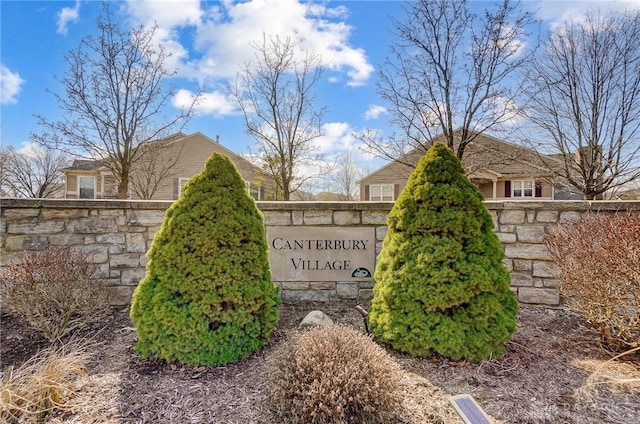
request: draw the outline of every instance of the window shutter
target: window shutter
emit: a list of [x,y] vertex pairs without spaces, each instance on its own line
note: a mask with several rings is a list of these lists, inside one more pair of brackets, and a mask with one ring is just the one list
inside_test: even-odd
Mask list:
[[265,196],[265,190],[264,186],[260,186],[259,193],[259,200],[264,200]]
[[179,178],[174,178],[173,181],[173,200],[178,199],[179,195]]
[[394,200],[397,200],[398,196],[399,198],[400,190],[400,186],[399,184],[395,184],[394,187]]
[[369,201],[370,199],[370,187],[369,185],[365,185],[364,188],[364,199],[365,201]]
[[535,197],[542,197],[542,182],[540,181],[535,181]]
[[509,197],[511,197],[511,182],[510,180],[506,180],[505,183],[505,191],[504,196],[508,198]]

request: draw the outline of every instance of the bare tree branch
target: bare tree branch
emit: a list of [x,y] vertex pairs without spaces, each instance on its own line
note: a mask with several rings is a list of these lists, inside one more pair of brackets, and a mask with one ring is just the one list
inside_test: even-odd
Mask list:
[[526,26],[533,22],[531,14],[519,12],[515,3],[509,0],[503,0],[495,11],[487,11],[480,17],[469,12],[467,0],[421,0],[405,5],[405,21],[393,20],[397,39],[391,47],[384,69],[380,73],[379,93],[391,106],[393,116],[390,123],[399,130],[383,140],[376,131],[368,130],[358,135],[370,152],[382,158],[401,161],[404,154],[415,149],[425,151],[438,135],[462,159],[467,145],[479,135],[512,119],[516,115],[515,104],[518,87],[510,77],[527,61],[527,56],[522,54]]
[[255,54],[255,62],[246,64],[241,68],[234,86],[229,88],[243,113],[247,127],[247,131],[258,143],[263,168],[274,180],[283,199],[288,201],[291,194],[304,184],[307,177],[300,177],[298,170],[313,159],[312,155],[316,150],[314,142],[321,134],[321,121],[325,113],[324,109],[316,110],[313,105],[314,99],[313,89],[321,76],[320,57],[312,52],[306,52],[305,56],[299,60],[296,55],[297,44],[290,39],[268,38],[264,36],[262,44],[254,44]]
[[64,56],[68,68],[64,77],[57,80],[64,86],[65,94],[52,93],[65,117],[59,121],[52,121],[43,116],[37,116],[39,122],[46,130],[43,134],[31,136],[40,144],[89,159],[99,161],[109,168],[118,182],[118,198],[126,198],[129,188],[130,174],[141,157],[140,147],[181,129],[192,116],[193,107],[200,95],[195,96],[192,103],[172,117],[165,117],[165,109],[177,91],[165,81],[176,73],[170,72],[163,66],[169,55],[162,47],[154,45],[154,35],[158,26],[147,29],[140,27],[128,30],[115,20],[108,3],[104,3],[102,13],[96,23],[101,34],[96,38],[89,36],[83,38],[79,46]]
[[613,12],[606,15],[589,13],[583,22],[570,21],[551,33],[545,49],[541,50],[527,73],[528,90],[530,102],[527,112],[528,118],[545,134],[543,146],[557,154],[561,165],[557,171],[567,182],[587,199],[600,198],[606,192],[640,178],[640,12]]
[[2,161],[2,178],[0,179],[2,190],[8,194],[18,197],[35,198],[47,198],[52,197],[60,190],[63,180],[60,170],[69,164],[69,159],[65,154],[49,149],[34,148],[29,153],[17,151],[14,147],[10,147],[1,153]]

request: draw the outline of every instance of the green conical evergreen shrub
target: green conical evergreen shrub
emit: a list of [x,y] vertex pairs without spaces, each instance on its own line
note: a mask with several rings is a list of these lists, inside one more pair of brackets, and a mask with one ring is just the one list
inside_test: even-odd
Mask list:
[[443,143],[435,143],[419,162],[388,216],[388,228],[374,273],[375,286],[369,314],[370,328],[379,341],[389,344],[396,349],[421,357],[437,354],[456,360],[464,359],[475,361],[501,356],[505,351],[504,344],[509,341],[516,328],[517,300],[510,288],[510,274],[501,262],[504,256],[501,244],[493,230],[492,218],[482,203],[483,198],[477,187],[468,180],[457,157]]
[[138,339],[135,348],[143,358],[161,358],[171,362],[175,360],[188,365],[214,365],[235,362],[260,350],[267,341],[278,320],[278,290],[271,280],[267,246],[262,216],[246,189],[245,184],[230,160],[225,156],[215,153],[208,159],[204,170],[190,179],[184,188],[184,193],[167,211],[161,228],[155,237],[148,254],[147,274],[136,289],[133,297],[131,317],[137,328]]

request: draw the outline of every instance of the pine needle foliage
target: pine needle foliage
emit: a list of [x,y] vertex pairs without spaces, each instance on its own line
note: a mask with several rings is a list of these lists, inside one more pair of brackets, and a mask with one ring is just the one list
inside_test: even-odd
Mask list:
[[435,143],[419,162],[388,216],[388,228],[374,273],[375,286],[369,314],[370,328],[379,341],[389,344],[394,348],[420,357],[439,355],[455,360],[477,361],[500,356],[505,352],[504,344],[509,341],[516,328],[517,301],[510,289],[510,275],[502,263],[504,255],[501,244],[493,230],[494,222],[482,202],[483,198],[477,187],[468,180],[457,157],[443,143]]
[[184,188],[183,194],[167,211],[161,228],[155,237],[148,254],[149,261],[145,278],[140,282],[133,295],[131,317],[137,328],[136,352],[144,358],[159,358],[191,365],[217,365],[235,362],[260,350],[267,341],[278,320],[278,290],[271,280],[267,246],[262,215],[247,192],[244,182],[232,163],[226,156],[215,153],[208,159],[204,170],[190,179]]

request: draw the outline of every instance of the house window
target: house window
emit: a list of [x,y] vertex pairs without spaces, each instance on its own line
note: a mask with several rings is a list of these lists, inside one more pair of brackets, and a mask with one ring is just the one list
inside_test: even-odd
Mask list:
[[535,184],[533,180],[513,180],[512,183],[512,197],[534,197],[534,190]]
[[245,184],[248,191],[251,197],[255,200],[261,200],[260,197],[260,187],[248,181],[245,181]]
[[95,189],[96,182],[96,178],[91,176],[78,176],[78,198],[83,199],[95,199],[95,195],[96,187]]
[[188,182],[189,178],[181,177],[178,180],[178,196],[179,198],[182,194],[185,184]]
[[376,184],[374,185],[370,185],[369,192],[369,200],[374,201],[394,201],[394,184]]

